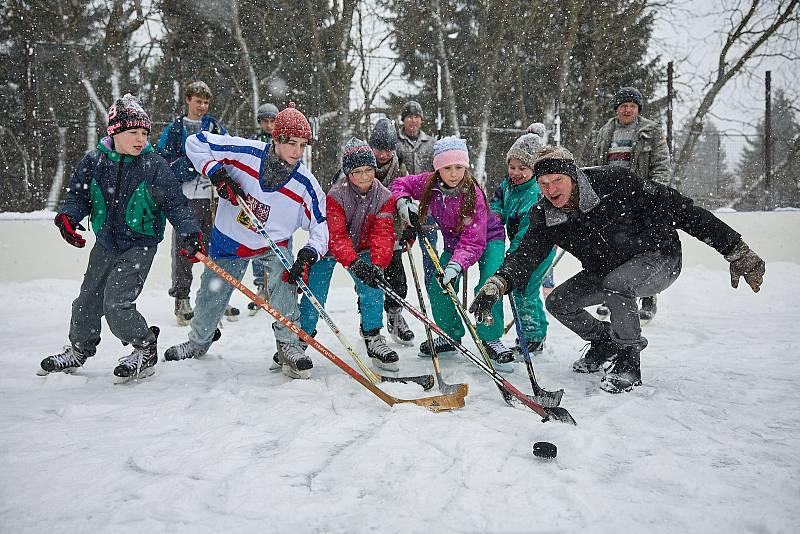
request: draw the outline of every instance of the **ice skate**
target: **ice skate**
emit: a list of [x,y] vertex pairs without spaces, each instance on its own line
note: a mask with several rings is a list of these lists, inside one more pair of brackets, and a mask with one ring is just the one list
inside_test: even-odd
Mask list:
[[638,386],[642,384],[641,378],[640,361],[640,351],[639,347],[633,346],[627,346],[622,348],[606,370],[605,376],[601,379],[600,388],[607,392],[614,394],[631,391],[634,386]]
[[397,353],[386,344],[384,336],[380,335],[380,329],[375,329],[367,332],[361,332],[363,338],[364,338],[367,350],[367,354],[378,368],[393,372],[397,372],[399,369],[398,363],[399,357]]
[[[164,354],[164,361],[178,361],[186,359],[199,359],[206,355],[208,349],[204,349],[198,346],[189,340],[171,347],[166,350]],[[221,336],[221,331],[216,328],[212,339],[212,343],[218,340]]]
[[396,342],[405,346],[413,346],[414,334],[409,327],[402,314],[401,310],[395,311],[387,311],[387,330],[391,338]]
[[514,356],[513,351],[504,345],[500,339],[489,341],[481,341],[491,361],[493,366],[497,371],[505,373],[512,373],[513,371]]
[[225,309],[224,314],[225,319],[229,322],[235,322],[239,320],[240,316],[240,310],[233,306],[227,305]]
[[281,370],[285,376],[295,379],[309,379],[313,365],[311,358],[305,354],[303,347],[300,343],[285,344],[278,341],[278,349],[274,356],[269,369],[273,371]]
[[[433,340],[435,351],[438,357],[447,357],[454,356],[457,352],[454,346],[448,341],[440,337],[438,337]],[[420,345],[418,356],[422,358],[431,358],[431,350],[427,340]]]
[[178,326],[188,326],[193,318],[193,311],[188,297],[182,298],[176,296],[175,303],[174,312]]
[[61,353],[43,359],[40,364],[40,369],[36,371],[38,376],[45,376],[51,373],[60,372],[70,374],[76,369],[82,367],[86,360],[86,356],[78,350],[73,345],[66,345]]
[[130,354],[119,359],[119,364],[113,371],[115,384],[120,384],[125,383],[131,380],[146,378],[154,374],[154,367],[158,361],[157,348],[157,339],[160,332],[159,328],[151,325],[150,329],[156,337],[154,341],[148,344],[141,345],[133,344],[133,350]]

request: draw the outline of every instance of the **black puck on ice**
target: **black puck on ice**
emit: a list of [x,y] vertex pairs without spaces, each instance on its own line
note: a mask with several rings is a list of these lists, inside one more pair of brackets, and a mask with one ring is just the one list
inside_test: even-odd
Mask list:
[[557,454],[557,448],[555,444],[548,442],[535,442],[533,445],[533,454],[538,457],[543,458],[555,458]]

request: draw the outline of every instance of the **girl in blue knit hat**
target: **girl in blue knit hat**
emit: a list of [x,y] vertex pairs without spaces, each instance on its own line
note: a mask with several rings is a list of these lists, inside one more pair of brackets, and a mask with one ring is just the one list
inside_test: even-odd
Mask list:
[[[457,292],[462,272],[477,262],[480,272],[475,291],[497,270],[503,261],[505,249],[505,230],[498,216],[488,209],[486,196],[469,170],[469,157],[466,143],[463,139],[448,137],[435,142],[433,164],[435,171],[396,179],[390,187],[397,200],[397,211],[407,225],[414,213],[422,222],[432,215],[443,236],[444,248],[439,259],[444,268],[441,285],[451,284]],[[496,322],[491,326],[478,325],[478,335],[498,371],[513,372],[513,352],[499,340],[503,333],[503,315],[502,302],[491,310]],[[427,288],[435,322],[452,338],[459,341],[464,335],[465,329],[452,301],[442,290],[439,281],[432,279]],[[438,355],[454,354],[455,350],[444,338],[435,338],[434,345]],[[420,357],[430,357],[431,351],[426,340],[420,347]]]

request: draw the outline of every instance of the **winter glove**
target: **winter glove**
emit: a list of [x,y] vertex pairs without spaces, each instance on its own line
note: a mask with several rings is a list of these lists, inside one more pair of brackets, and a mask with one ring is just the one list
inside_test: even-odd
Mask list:
[[749,247],[743,240],[740,240],[729,254],[725,255],[725,259],[730,262],[730,272],[731,284],[733,288],[738,288],[739,279],[742,275],[748,284],[754,292],[758,292],[763,281],[763,277],[765,273],[765,262],[754,252]]
[[453,284],[457,279],[461,273],[462,269],[461,265],[455,262],[448,262],[443,271],[440,275],[437,275],[440,285],[444,288],[449,284]]
[[404,245],[412,245],[417,236],[417,232],[413,226],[407,226],[402,232],[400,240]]
[[317,253],[313,248],[306,246],[301,249],[298,253],[296,259],[288,272],[287,282],[293,284],[297,284],[298,278],[302,276],[304,281],[307,280],[308,275],[308,271],[313,264],[317,261]]
[[198,251],[199,252],[205,255],[206,251],[203,241],[203,237],[202,232],[199,232],[187,235],[182,238],[178,252],[182,256],[186,257],[189,262],[196,263],[200,261],[195,255]]
[[492,308],[505,293],[508,286],[505,280],[497,275],[490,277],[479,291],[468,310],[475,316],[477,322],[482,323],[487,326],[493,325]]
[[407,225],[411,225],[411,213],[418,215],[418,204],[409,197],[402,197],[396,201],[396,207],[398,215],[403,223]]
[[54,221],[55,225],[59,228],[62,238],[71,245],[78,248],[83,248],[86,243],[84,238],[75,230],[87,230],[79,223],[77,223],[67,215],[63,213],[56,214]]
[[239,184],[232,178],[227,173],[224,168],[220,168],[209,177],[212,183],[216,188],[220,197],[227,200],[234,205],[238,205],[237,197],[245,198],[247,196]]
[[358,258],[352,262],[348,268],[351,273],[372,288],[379,288],[379,281],[383,281],[383,272],[381,268],[376,265],[362,259]]

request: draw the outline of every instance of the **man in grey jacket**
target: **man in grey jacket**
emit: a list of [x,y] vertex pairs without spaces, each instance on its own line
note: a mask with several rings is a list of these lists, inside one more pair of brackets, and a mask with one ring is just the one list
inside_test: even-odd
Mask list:
[[[396,153],[400,164],[405,166],[408,175],[416,175],[426,172],[433,172],[433,147],[435,139],[420,129],[424,118],[422,107],[418,102],[411,100],[405,103],[401,111],[402,126],[398,135],[398,140],[396,148]],[[426,287],[432,279],[435,269],[429,257],[423,250],[423,268]],[[435,227],[425,235],[435,248],[438,240]],[[433,219],[429,218],[426,225],[434,225]],[[420,239],[420,247],[424,246]]]
[[[642,98],[640,91],[633,87],[623,87],[615,94],[612,104],[615,114],[599,131],[594,144],[595,165],[619,166],[629,169],[641,178],[654,181],[664,185],[670,185],[671,179],[670,157],[667,145],[659,124],[641,116]],[[640,321],[644,326],[655,316],[657,308],[656,303],[657,295],[641,299]],[[597,308],[597,314],[602,318],[608,318],[610,309],[603,304]]]

